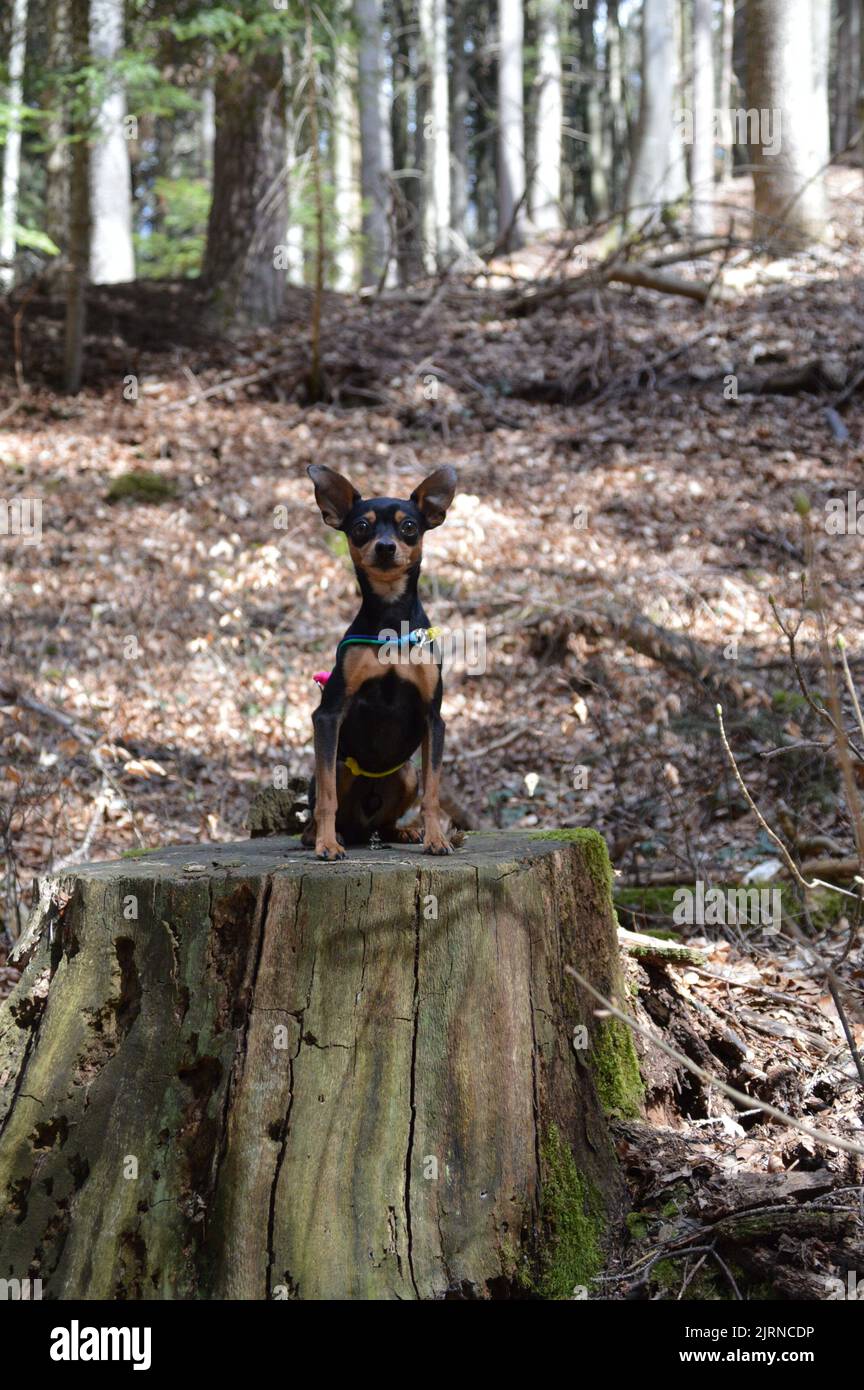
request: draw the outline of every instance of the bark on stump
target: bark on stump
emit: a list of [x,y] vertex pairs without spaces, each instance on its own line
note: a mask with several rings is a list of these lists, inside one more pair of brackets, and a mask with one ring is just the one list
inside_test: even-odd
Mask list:
[[25,973],[0,1012],[0,1278],[41,1278],[44,1298],[238,1298],[363,1299],[570,1295],[600,1263],[604,1226],[620,1209],[622,1192],[607,1124],[607,1112],[634,1113],[639,1084],[629,1032],[599,1020],[563,966],[572,961],[604,994],[623,997],[606,849],[599,835],[570,831],[553,838],[524,833],[476,834],[449,859],[432,859],[413,847],[356,851],[342,865],[320,864],[288,837],[168,849],[83,867],[40,884],[40,900],[15,954]]

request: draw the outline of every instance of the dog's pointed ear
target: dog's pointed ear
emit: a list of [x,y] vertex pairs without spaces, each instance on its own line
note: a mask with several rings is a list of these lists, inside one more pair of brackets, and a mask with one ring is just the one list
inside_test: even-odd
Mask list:
[[326,524],[336,529],[341,529],[344,519],[352,508],[360,499],[360,495],[347,478],[324,465],[314,464],[307,467],[307,472],[314,484],[316,501]]
[[428,528],[433,528],[442,524],[454,496],[457,483],[457,474],[452,466],[443,466],[427,477],[411,494],[411,499],[422,513]]

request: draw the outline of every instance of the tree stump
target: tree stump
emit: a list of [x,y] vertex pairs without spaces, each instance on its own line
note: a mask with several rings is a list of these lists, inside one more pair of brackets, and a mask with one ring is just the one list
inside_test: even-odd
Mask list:
[[600,1020],[563,966],[570,961],[605,995],[623,998],[606,845],[591,831],[475,834],[449,859],[433,859],[412,847],[352,851],[344,864],[320,864],[291,837],[159,849],[42,880],[38,904],[14,954],[25,973],[0,1012],[0,1278],[41,1279],[44,1298],[414,1299],[528,1296],[571,1297],[600,1266],[605,1225],[620,1212],[623,1197],[606,1116],[638,1110],[641,1089],[628,1029]]

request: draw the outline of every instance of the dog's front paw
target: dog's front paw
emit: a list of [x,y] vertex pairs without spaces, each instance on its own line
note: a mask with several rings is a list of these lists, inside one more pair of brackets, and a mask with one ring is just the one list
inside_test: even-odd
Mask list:
[[423,840],[423,832],[421,827],[412,825],[397,827],[391,836],[383,838],[389,838],[393,843],[404,844],[420,844]]
[[328,862],[338,861],[347,859],[346,853],[338,841],[334,841],[318,840],[315,846],[316,858]]
[[437,855],[449,855],[452,851],[452,846],[443,835],[439,834],[424,838],[424,852],[428,854]]

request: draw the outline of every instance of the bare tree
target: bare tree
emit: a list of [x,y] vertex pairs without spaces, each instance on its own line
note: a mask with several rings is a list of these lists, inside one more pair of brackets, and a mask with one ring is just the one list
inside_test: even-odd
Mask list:
[[805,245],[823,236],[828,213],[823,169],[827,159],[827,101],[825,16],[828,0],[747,0],[748,107],[760,116],[760,130],[750,132],[750,159],[754,169],[755,209],[759,221],[757,230],[765,240],[785,243],[790,246]]
[[90,44],[92,57],[106,65],[102,76],[103,94],[95,117],[96,131],[90,155],[91,211],[92,222],[90,260],[90,274],[93,284],[127,283],[136,277],[132,233],[132,197],[129,146],[124,123],[127,114],[125,90],[113,67],[124,44],[124,0],[90,0]]
[[11,289],[14,279],[14,264],[21,150],[21,113],[26,46],[28,0],[14,0],[12,14],[9,56],[8,103],[10,114],[3,159],[2,192],[0,196],[0,290],[5,292]]
[[627,198],[628,207],[638,221],[653,207],[659,214],[662,206],[679,201],[687,190],[683,148],[674,118],[679,99],[680,74],[676,38],[676,0],[644,0],[642,15],[640,115]]
[[362,272],[363,284],[376,284],[384,273],[390,253],[388,218],[389,195],[388,182],[391,171],[389,134],[382,106],[384,55],[381,0],[354,0],[354,12],[359,41],[358,56],[361,155],[361,188],[364,207],[363,218],[364,249]]
[[445,260],[450,250],[450,174],[449,107],[447,61],[447,23],[446,0],[419,0],[419,16],[422,62],[422,79],[427,87],[423,134],[424,144],[424,208],[423,221],[424,259],[427,269],[432,271]]
[[469,191],[468,117],[469,107],[469,66],[466,48],[468,20],[467,8],[463,0],[454,0],[451,9],[451,44],[452,50],[450,91],[451,113],[450,118],[451,196],[450,224],[457,246],[467,246],[466,229],[466,217],[468,209]]
[[522,0],[499,0],[498,126],[499,176],[499,235],[512,248],[523,243],[525,231],[525,207],[526,177],[524,143],[523,51],[524,43],[524,17]]
[[698,235],[710,235],[714,229],[714,72],[712,23],[713,15],[713,0],[694,0],[693,17],[693,135],[691,179],[693,202],[693,230]]
[[532,193],[532,218],[539,231],[554,231],[561,227],[561,146],[563,113],[562,100],[562,71],[558,0],[539,0],[537,11],[537,34],[538,92],[536,122],[536,160]]
[[734,147],[730,127],[731,110],[735,107],[734,94],[736,80],[733,67],[735,21],[735,0],[722,0],[721,36],[720,41],[720,73],[719,92],[720,106],[723,116],[721,133],[723,138],[724,152],[724,171],[727,176],[732,175],[734,159]]
[[334,56],[332,116],[332,138],[334,185],[334,214],[335,220],[333,262],[334,270],[333,282],[336,289],[345,292],[355,289],[357,278],[354,233],[356,221],[355,170],[355,133],[356,129],[355,72],[348,15],[344,15],[335,39]]
[[[69,198],[69,225],[66,239],[68,260],[64,360],[65,385],[68,392],[73,395],[80,389],[83,367],[83,347],[86,316],[86,302],[90,246],[90,196],[88,135],[90,126],[90,115],[85,96],[79,94],[70,104],[69,131],[73,138],[71,146]],[[89,39],[90,33],[88,0],[69,0],[70,56],[77,69],[83,69],[89,62]]]
[[228,323],[238,316],[256,323],[273,322],[282,307],[285,292],[284,237],[287,222],[285,98],[282,50],[274,43],[245,56],[241,64],[233,54],[224,54],[215,81],[217,123],[214,156],[213,198],[210,207],[203,275],[213,297],[212,315],[217,323]]

